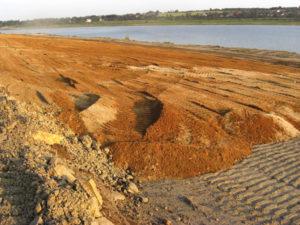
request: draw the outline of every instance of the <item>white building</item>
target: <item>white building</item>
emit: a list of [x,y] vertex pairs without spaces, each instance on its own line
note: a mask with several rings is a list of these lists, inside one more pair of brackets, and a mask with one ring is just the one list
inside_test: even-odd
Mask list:
[[86,19],[86,23],[91,23],[92,21],[92,19]]

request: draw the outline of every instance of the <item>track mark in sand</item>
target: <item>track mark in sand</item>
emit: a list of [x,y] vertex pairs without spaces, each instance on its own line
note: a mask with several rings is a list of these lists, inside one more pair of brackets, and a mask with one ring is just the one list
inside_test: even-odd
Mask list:
[[[153,205],[148,205],[141,210],[144,216],[151,212],[155,215],[155,219],[148,217],[150,222],[155,222],[161,218],[167,218],[175,224],[212,224],[217,225],[222,224],[226,225],[235,224],[300,224],[300,171],[299,167],[300,157],[300,137],[290,141],[256,146],[253,150],[253,154],[232,168],[226,171],[208,174],[189,179],[181,180],[170,180],[147,183],[143,185],[144,191],[144,195],[152,201]],[[208,213],[202,213],[206,209],[210,209]]]
[[260,112],[265,112],[263,109],[258,106],[253,104],[249,104],[238,101],[232,101],[234,102],[241,105],[245,106],[249,108],[251,108],[255,110],[262,111]]
[[108,88],[108,87],[102,84],[97,83],[99,84],[96,85],[102,88],[107,90]]
[[49,104],[48,100],[46,98],[41,92],[37,91],[36,90],[36,94],[40,101],[46,104]]
[[[219,71],[217,72],[222,74],[231,76],[236,77],[234,74],[227,72],[221,71]],[[238,77],[238,79],[239,79],[239,78]]]
[[26,225],[30,223],[34,217],[34,211],[36,204],[36,199],[35,199],[37,187],[36,186],[39,179],[33,174],[26,172],[26,167],[23,165],[25,164],[20,156],[13,155],[6,151],[0,150],[0,225]]
[[226,108],[222,109],[216,110],[208,107],[204,105],[194,101],[189,101],[193,104],[197,106],[207,110],[216,114],[221,115],[219,116],[224,116],[228,113],[231,112],[231,109],[224,109]]
[[75,98],[75,106],[78,111],[81,112],[87,109],[98,101],[100,97],[99,95],[90,93],[88,93],[78,96],[74,96]]
[[286,88],[292,88],[289,86],[284,84],[271,80],[257,79],[257,80],[262,82],[271,84],[279,87]]
[[120,81],[116,79],[113,79],[111,80],[118,84],[122,86],[124,86],[124,84]]
[[282,117],[274,114],[270,114],[267,116],[270,116],[277,124],[278,125],[283,129],[285,134],[290,137],[295,137],[299,135],[300,135],[299,129],[298,131],[291,123],[290,123]]
[[184,80],[192,83],[199,83],[199,81],[195,80],[191,80],[186,78],[182,80]]
[[76,86],[78,83],[77,81],[73,79],[68,77],[61,74],[58,76],[60,76],[59,81],[63,82],[64,83],[68,86],[74,88],[76,88]]
[[220,90],[231,93],[244,96],[248,98],[252,98],[252,99],[256,97],[248,95],[246,94],[241,93],[245,91],[243,89],[239,91],[241,92],[239,92],[226,88],[219,88],[219,90]]
[[231,96],[228,95],[217,93],[207,89],[203,88],[199,88],[199,90],[207,92],[211,94],[217,95],[222,97],[224,98],[228,98]]
[[184,110],[188,113],[186,114],[190,114],[194,119],[201,121],[205,121],[205,118],[204,118],[198,114],[190,110],[186,109]]
[[137,132],[144,136],[146,133],[148,128],[158,120],[164,107],[162,102],[158,99],[150,94],[146,92],[139,92],[138,95],[142,96],[142,100],[136,102],[133,109],[136,115],[136,124],[135,128]]

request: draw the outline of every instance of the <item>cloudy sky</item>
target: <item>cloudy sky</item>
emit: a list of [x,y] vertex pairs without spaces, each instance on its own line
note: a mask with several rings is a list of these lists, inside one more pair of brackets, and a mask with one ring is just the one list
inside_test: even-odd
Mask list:
[[216,8],[237,7],[262,7],[285,6],[300,6],[300,0],[216,0],[210,1],[206,0],[49,0],[0,0],[0,20],[19,19],[30,19],[37,18],[58,17],[81,16],[90,15],[119,14],[128,13],[143,12],[151,10],[156,10],[165,11],[178,9],[181,10],[190,10]]

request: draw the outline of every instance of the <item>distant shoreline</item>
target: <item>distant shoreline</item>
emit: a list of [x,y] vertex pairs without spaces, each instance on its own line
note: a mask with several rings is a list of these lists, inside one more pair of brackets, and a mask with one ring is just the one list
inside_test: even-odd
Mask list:
[[272,50],[262,49],[235,47],[225,47],[217,45],[211,45],[189,44],[177,44],[169,42],[161,42],[141,41],[126,39],[121,39],[105,37],[90,37],[92,38],[85,37],[71,36],[44,34],[2,34],[5,35],[14,36],[16,37],[29,36],[33,37],[38,36],[52,38],[57,38],[74,40],[97,41],[111,43],[115,43],[129,45],[138,45],[146,47],[152,47],[172,49],[179,49],[194,52],[198,52],[213,53],[222,55],[226,55],[230,57],[257,61],[258,60],[262,62],[271,63],[279,65],[290,66],[296,68],[300,68],[300,54],[295,52],[291,52],[282,50]]
[[105,21],[93,23],[88,23],[66,24],[68,23],[60,24],[49,24],[45,25],[45,24],[41,25],[37,24],[36,25],[12,26],[0,27],[0,30],[8,29],[27,28],[38,28],[61,27],[83,27],[106,26],[147,26],[156,25],[160,26],[171,25],[177,26],[175,25],[277,25],[296,26],[300,26],[300,20],[286,19],[263,19],[208,19],[186,20],[137,20],[115,21]]
[[25,28],[2,30],[0,28],[0,32],[10,34],[42,34],[49,35],[72,36],[87,38],[107,37],[128,40],[134,40],[154,42],[160,42],[170,44],[196,45],[200,44],[205,45],[217,45],[230,47],[251,48],[275,50],[294,52],[300,53],[300,46],[297,37],[299,34],[300,30],[298,26],[284,26],[268,25],[266,26],[254,25],[190,25],[166,26],[121,26],[117,27],[85,26],[69,26],[65,27],[61,26],[42,28]]

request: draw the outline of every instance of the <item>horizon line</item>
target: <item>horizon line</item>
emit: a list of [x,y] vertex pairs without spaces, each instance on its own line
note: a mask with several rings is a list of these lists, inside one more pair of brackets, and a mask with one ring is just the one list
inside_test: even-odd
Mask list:
[[[143,11],[127,13],[114,13],[100,14],[102,15],[97,14],[81,15],[73,16],[49,17],[38,17],[30,19],[14,19],[0,20],[1,22],[12,21],[32,21],[36,20],[55,19],[60,19],[67,18],[82,17],[101,16],[115,15],[122,16],[122,15],[135,14],[141,13],[141,14],[149,12],[157,12],[157,11],[162,13],[173,12],[178,11],[176,10],[161,11],[159,10],[146,10],[148,11]],[[177,10],[180,12],[184,12],[201,11],[216,10],[235,9],[263,9],[282,8],[300,8],[300,4],[299,6],[282,6],[262,7],[238,7],[218,8],[200,9],[192,10],[194,9],[188,10]]]

